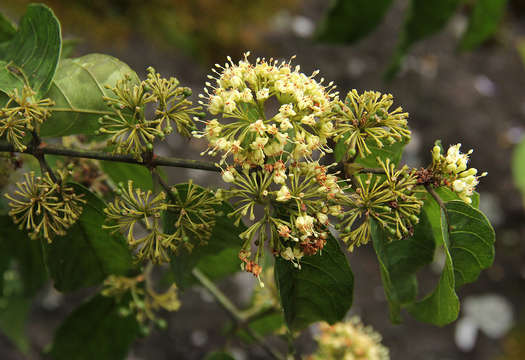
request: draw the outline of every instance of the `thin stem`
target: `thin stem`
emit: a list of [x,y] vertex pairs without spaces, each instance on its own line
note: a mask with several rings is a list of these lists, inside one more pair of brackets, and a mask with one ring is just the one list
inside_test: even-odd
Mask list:
[[447,229],[449,229],[449,224],[450,224],[449,220],[448,213],[445,203],[443,201],[433,188],[431,184],[425,184],[424,186],[428,193],[432,196],[444,213],[447,221]]
[[173,204],[177,203],[177,200],[174,195],[167,183],[164,181],[159,173],[155,167],[151,171],[154,179],[157,181],[166,192]]
[[73,112],[90,114],[109,115],[114,115],[114,113],[109,111],[91,110],[87,109],[71,108],[65,108],[53,107],[50,109],[54,112]]
[[363,168],[359,170],[358,173],[369,173],[374,174],[385,175],[385,172],[383,168]]
[[234,321],[239,322],[244,322],[245,318],[242,314],[237,308],[226,296],[207,276],[195,267],[192,271],[192,273],[195,277],[212,295],[217,301],[227,312]]
[[192,273],[194,276],[210,293],[221,306],[236,323],[239,326],[243,326],[245,330],[273,359],[284,360],[284,357],[275,349],[265,342],[263,338],[249,327],[246,321],[248,319],[242,313],[211,280],[197,268],[193,268]]
[[42,143],[40,138],[36,131],[32,131],[32,138],[30,146],[27,148],[25,152],[29,152],[38,160],[42,173],[47,172],[49,176],[54,183],[59,184],[60,182],[56,176],[47,162],[46,162],[44,153],[41,148]]
[[24,153],[33,155],[37,152],[43,154],[93,159],[146,165],[151,167],[160,166],[188,168],[217,172],[222,171],[214,163],[210,162],[195,160],[168,157],[154,156],[148,163],[138,160],[130,155],[122,155],[106,153],[106,152],[66,148],[61,146],[48,144],[41,144],[38,149],[29,147],[23,152],[17,150],[10,144],[0,140],[0,152]]

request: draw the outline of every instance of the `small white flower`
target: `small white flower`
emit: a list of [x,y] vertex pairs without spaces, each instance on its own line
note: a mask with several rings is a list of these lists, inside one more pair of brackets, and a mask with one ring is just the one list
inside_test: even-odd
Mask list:
[[224,182],[230,183],[234,182],[235,178],[233,173],[231,171],[227,170],[222,173],[222,178]]
[[328,224],[328,216],[325,214],[320,212],[316,214],[316,216],[318,220],[321,224],[326,225]]
[[265,131],[266,131],[266,126],[263,121],[263,120],[260,119],[254,122],[255,123],[250,124],[249,128],[251,132],[256,132],[261,136],[263,136]]
[[284,171],[274,171],[273,176],[273,182],[277,184],[284,184],[287,177]]
[[301,123],[307,125],[311,126],[315,125],[315,118],[313,114],[309,114],[311,115],[304,116],[301,120]]
[[251,148],[255,150],[259,149],[263,149],[267,143],[268,142],[268,138],[266,137],[258,137],[250,144]]
[[311,235],[313,234],[313,230],[314,218],[308,215],[305,215],[297,217],[295,226],[299,229],[300,233],[301,232],[306,235]]
[[279,191],[277,193],[276,201],[283,202],[290,200],[291,196],[291,194],[287,186],[285,185],[283,185]]
[[256,96],[257,100],[262,101],[268,99],[269,95],[269,90],[268,88],[264,88],[258,91],[257,90]]
[[286,118],[281,121],[280,128],[283,131],[287,131],[289,129],[293,128],[293,126],[289,120],[290,119]]

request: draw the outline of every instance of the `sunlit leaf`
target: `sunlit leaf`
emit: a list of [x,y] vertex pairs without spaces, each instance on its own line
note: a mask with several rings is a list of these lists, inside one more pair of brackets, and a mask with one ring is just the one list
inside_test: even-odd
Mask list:
[[50,98],[56,103],[52,116],[47,119],[42,126],[40,135],[44,137],[53,137],[77,134],[93,135],[99,128],[98,119],[110,110],[103,100],[103,96],[113,97],[115,96],[105,85],[114,86],[118,80],[124,79],[125,75],[130,76],[132,80],[131,84],[138,84],[139,80],[136,74],[129,66],[112,56],[100,54],[91,54],[73,59],[66,59],[61,62],[52,85],[46,96]]

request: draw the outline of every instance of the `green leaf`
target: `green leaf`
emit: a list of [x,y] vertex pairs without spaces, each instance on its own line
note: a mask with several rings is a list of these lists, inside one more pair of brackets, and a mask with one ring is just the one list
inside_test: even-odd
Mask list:
[[456,10],[458,6],[463,0],[411,0],[407,14],[396,50],[391,63],[385,74],[386,79],[390,79],[399,71],[403,58],[411,46],[415,43],[439,31],[445,26]]
[[31,300],[22,296],[14,295],[12,296],[0,298],[0,326],[1,332],[11,340],[22,353],[26,354],[29,350],[29,342],[26,331],[26,323],[31,304]]
[[393,241],[389,241],[383,230],[374,219],[372,220],[371,227],[371,234],[375,251],[379,262],[384,290],[389,303],[391,321],[395,323],[401,322],[400,311],[402,305],[412,303],[416,299],[418,287],[417,284],[416,272],[424,266],[432,262],[434,256],[435,244],[430,223],[426,215],[422,212],[419,217],[420,221],[414,230],[414,235],[405,239]]
[[337,0],[327,13],[319,27],[316,36],[318,40],[326,42],[342,42],[351,43],[360,39],[374,30],[381,21],[393,0],[378,0],[374,1],[366,0]]
[[230,354],[223,352],[213,352],[206,355],[205,360],[236,360]]
[[275,278],[285,316],[286,323],[291,330],[299,330],[316,321],[326,321],[331,324],[342,320],[351,306],[353,298],[353,275],[345,255],[342,251],[336,239],[329,236],[321,255],[306,256],[301,259],[301,269],[295,268],[292,263],[279,257],[275,261]]
[[27,82],[37,94],[37,98],[42,98],[49,88],[55,74],[60,56],[61,48],[61,32],[59,22],[50,9],[42,4],[30,4],[20,22],[18,30],[6,46],[5,51],[1,59],[9,64],[8,74],[16,76],[16,80],[11,76],[6,76],[4,65],[0,71],[0,90],[6,93],[10,93],[16,88],[20,89],[20,79],[24,79],[22,85]]
[[452,258],[449,249],[450,244],[446,218],[443,209],[440,212],[440,220],[442,236],[438,240],[443,247],[445,255],[445,265],[438,284],[435,290],[429,295],[422,300],[408,307],[410,314],[420,321],[442,326],[452,322],[457,319],[459,312],[459,300],[455,292],[454,268]]
[[[216,211],[216,223],[211,236],[206,245],[196,245],[190,253],[183,247],[178,254],[172,256],[170,263],[174,280],[180,288],[185,288],[194,284],[195,280],[191,273],[192,269],[197,267],[208,277],[213,280],[219,279],[236,272],[240,271],[240,262],[238,259],[238,254],[241,248],[241,242],[239,235],[246,229],[242,222],[239,226],[235,226],[233,220],[226,215],[234,210],[228,203],[224,202]],[[165,213],[165,232],[170,233],[174,232],[175,213],[169,211]],[[176,187],[180,195],[187,191],[187,184],[178,184]]]
[[491,266],[494,258],[494,249],[495,233],[486,217],[478,210],[460,200],[453,200],[446,203],[446,208],[448,216],[448,226],[444,211],[440,208],[440,220],[441,236],[435,239],[443,246],[446,259],[442,275],[435,291],[426,298],[413,306],[409,310],[418,320],[440,325],[448,324],[456,319],[459,311],[459,301],[455,292],[461,285],[475,281],[482,270]]
[[103,96],[113,97],[115,96],[110,90],[105,88],[106,85],[114,87],[118,80],[124,79],[125,75],[130,76],[132,80],[131,84],[136,84],[140,82],[136,74],[128,65],[109,55],[97,54],[91,54],[73,59],[66,59],[61,62],[52,85],[46,96],[52,99],[55,103],[55,110],[42,126],[40,135],[44,137],[55,137],[76,134],[94,135],[99,128],[98,119],[111,110],[103,100]]
[[506,9],[506,0],[477,0],[472,13],[470,17],[467,29],[463,35],[459,47],[462,50],[472,50],[479,46],[493,34],[497,29]]
[[515,185],[521,191],[524,201],[525,199],[525,138],[515,147],[512,158],[512,173]]
[[4,270],[9,267],[12,261],[14,260],[23,282],[24,286],[24,294],[28,296],[32,296],[40,289],[47,279],[47,275],[45,265],[43,261],[42,248],[39,240],[31,240],[27,235],[27,233],[18,229],[9,216],[4,215],[0,217],[0,269]]
[[153,182],[151,172],[144,166],[136,164],[132,164],[109,161],[99,161],[99,163],[104,172],[108,175],[115,184],[121,183],[127,184],[128,180],[133,180],[134,186],[146,191],[149,190],[153,190]]
[[383,147],[379,147],[376,142],[369,138],[366,141],[367,145],[371,152],[372,153],[362,158],[358,156],[355,161],[355,162],[360,164],[368,168],[375,168],[380,167],[379,163],[377,160],[378,157],[384,161],[388,158],[392,161],[391,162],[397,165],[400,163],[405,145],[408,144],[404,141],[396,141],[395,143],[391,144],[384,145]]
[[74,187],[76,194],[83,194],[86,201],[82,214],[75,224],[68,231],[67,236],[58,236],[54,238],[52,243],[44,245],[44,251],[47,265],[55,286],[59,291],[72,291],[84,287],[99,284],[110,274],[124,275],[132,266],[131,254],[124,239],[120,233],[111,234],[108,230],[101,229],[106,217],[102,210],[106,207],[104,201],[79,184],[68,184]]
[[50,354],[54,360],[107,360],[114,360],[125,359],[131,344],[139,334],[139,325],[132,315],[124,317],[119,314],[119,304],[112,298],[97,295],[88,302],[78,308],[66,318],[56,332]]
[[[0,94],[7,96],[6,94],[11,92],[15,89],[22,89],[25,83],[24,77],[17,67],[11,63],[0,59]],[[9,97],[2,97],[7,100],[5,103],[8,101]]]
[[3,42],[9,41],[13,37],[16,32],[16,28],[15,26],[4,14],[0,13],[0,43]]
[[[439,244],[442,240],[442,236],[440,220],[440,208],[438,204],[435,200],[431,195],[427,193],[427,197],[424,202],[423,211],[428,217],[431,224],[432,230],[434,237]],[[456,200],[460,200],[458,195],[449,188],[444,186],[434,189],[437,195],[445,202]],[[475,208],[479,208],[479,194],[475,191],[471,198],[472,202],[471,206]]]
[[482,270],[491,266],[493,262],[495,253],[494,245],[495,239],[495,233],[489,221],[483,213],[460,200],[446,202],[447,213],[450,224],[450,238],[451,242],[450,251],[454,266],[455,284],[456,288],[476,280]]

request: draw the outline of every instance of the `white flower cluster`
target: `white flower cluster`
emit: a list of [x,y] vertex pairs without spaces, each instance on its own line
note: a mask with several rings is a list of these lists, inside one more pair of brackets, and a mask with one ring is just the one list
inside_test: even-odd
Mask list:
[[470,150],[466,153],[461,153],[460,150],[461,145],[459,142],[458,144],[450,146],[445,157],[441,152],[441,148],[437,145],[432,149],[433,165],[434,168],[443,174],[445,182],[445,184],[449,185],[453,191],[457,193],[460,198],[468,204],[472,203],[471,197],[474,193],[475,189],[479,182],[479,178],[487,175],[486,171],[479,176],[476,176],[478,171],[474,168],[467,168],[469,156],[474,150]]
[[[194,136],[207,138],[209,145],[208,152],[211,156],[221,152],[223,163],[229,155],[233,156],[234,163],[247,169],[268,163],[268,158],[279,159],[285,153],[294,160],[298,161],[311,158],[313,152],[317,150],[323,153],[332,151],[326,146],[327,141],[333,134],[332,108],[337,95],[332,84],[322,85],[323,79],[316,81],[317,70],[310,76],[301,73],[299,65],[292,69],[291,63],[257,58],[255,64],[251,64],[248,60],[249,53],[245,53],[244,59],[235,64],[229,59],[225,66],[216,65],[219,70],[214,70],[216,76],[209,76],[216,84],[206,83],[205,94],[200,95],[206,102],[201,101],[212,115],[220,115],[221,119],[215,119],[205,122],[205,129],[201,132],[195,131]],[[268,103],[269,98],[276,98],[279,109],[271,109]],[[276,110],[275,115],[269,117],[268,112]]]
[[376,332],[369,326],[364,326],[358,317],[353,317],[349,321],[337,323],[334,325],[323,323],[320,324],[321,335],[317,337],[318,344],[318,348],[316,352],[306,359],[311,360],[319,360],[323,359],[340,360],[386,360],[390,359],[389,352],[387,348],[381,344],[381,335]]

